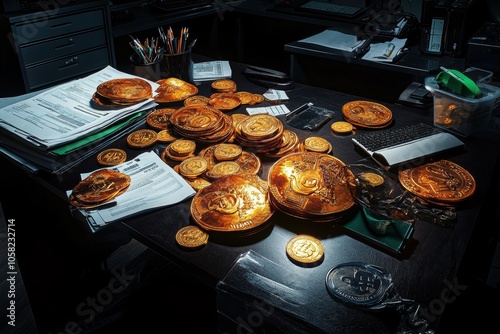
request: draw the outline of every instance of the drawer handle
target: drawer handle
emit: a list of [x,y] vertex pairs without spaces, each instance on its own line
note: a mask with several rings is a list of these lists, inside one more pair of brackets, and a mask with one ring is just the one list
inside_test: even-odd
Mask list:
[[72,38],[68,38],[67,43],[68,44],[56,46],[54,49],[55,50],[63,49],[64,48],[71,47],[75,46],[74,41],[74,39]]
[[68,26],[72,24],[71,22],[63,22],[65,23],[61,23],[56,25],[52,25],[51,28],[54,29]]
[[78,58],[79,57],[75,56],[74,57],[70,59],[65,62],[65,65],[70,65],[78,61]]

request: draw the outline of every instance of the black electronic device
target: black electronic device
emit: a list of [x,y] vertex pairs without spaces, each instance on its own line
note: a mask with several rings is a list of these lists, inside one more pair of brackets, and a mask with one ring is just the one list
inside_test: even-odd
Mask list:
[[500,23],[492,22],[487,22],[468,40],[468,48],[466,56],[466,67],[476,67],[493,72],[496,76],[500,74]]
[[420,32],[420,52],[430,54],[456,56],[463,56],[466,51],[467,41],[483,22],[484,18],[484,14],[478,0],[424,0],[422,11],[421,27]]

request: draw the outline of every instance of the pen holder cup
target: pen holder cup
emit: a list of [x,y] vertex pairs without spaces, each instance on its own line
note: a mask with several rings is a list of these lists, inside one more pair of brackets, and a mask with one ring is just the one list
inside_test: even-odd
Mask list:
[[162,77],[162,60],[161,58],[155,62],[147,64],[144,64],[139,58],[136,53],[130,56],[130,60],[132,69],[132,73],[137,76],[153,81],[159,81]]
[[162,74],[164,78],[174,77],[190,83],[194,82],[193,81],[193,69],[194,65],[193,63],[191,50],[189,50],[184,52],[175,54],[163,54],[164,73]]

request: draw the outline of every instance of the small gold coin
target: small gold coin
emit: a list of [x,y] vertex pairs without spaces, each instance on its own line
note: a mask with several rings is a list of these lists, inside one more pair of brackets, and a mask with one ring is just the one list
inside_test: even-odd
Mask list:
[[341,134],[348,134],[352,132],[353,130],[353,126],[349,122],[343,121],[339,121],[332,123],[331,128],[331,129],[334,133]]
[[236,84],[233,80],[229,79],[220,79],[212,82],[211,87],[216,90],[220,92],[235,92],[237,87]]
[[212,178],[218,178],[229,175],[236,174],[240,171],[240,166],[237,162],[231,161],[224,161],[218,163],[213,166],[211,170],[207,172],[207,175]]
[[249,92],[244,91],[240,91],[235,93],[240,100],[241,100],[241,104],[249,104],[253,99],[253,94]]
[[188,98],[184,100],[184,106],[203,106],[208,104],[209,98],[205,96],[200,95],[197,95],[189,97]]
[[202,174],[207,170],[208,166],[208,161],[202,157],[198,156],[194,156],[182,161],[179,166],[179,173],[186,177],[193,178],[198,176]]
[[173,153],[177,155],[184,156],[190,154],[191,154],[195,151],[196,147],[196,142],[191,140],[185,139],[178,139],[170,144],[169,148],[171,153]]
[[234,144],[226,143],[222,143],[217,146],[214,151],[214,155],[217,160],[222,161],[233,160],[239,157],[242,153],[242,147],[238,145]]
[[383,184],[384,182],[384,178],[380,175],[375,173],[369,172],[365,172],[361,174],[360,173],[359,177],[368,182],[371,186],[375,187]]
[[321,137],[317,137],[313,136],[314,137],[309,137],[304,140],[304,148],[309,151],[312,151],[320,153],[330,153],[332,149],[332,147],[330,143],[325,139]]
[[257,104],[260,103],[264,101],[264,96],[261,94],[252,94],[252,100],[248,103],[251,105]]
[[97,157],[97,161],[100,165],[105,166],[114,166],[122,163],[126,161],[127,155],[125,151],[120,149],[114,148],[110,148],[99,153]]
[[319,261],[323,258],[324,254],[324,249],[322,244],[320,240],[314,237],[307,235],[302,234],[297,236],[293,238],[287,243],[286,248],[287,255],[293,260],[300,263],[307,264],[311,264]]
[[164,130],[159,131],[157,135],[157,139],[158,141],[164,143],[168,143],[177,140],[178,138],[171,134],[173,133],[168,129],[164,129]]
[[176,234],[176,241],[178,245],[187,248],[192,249],[201,247],[207,244],[209,235],[198,227],[193,225],[188,225],[178,230]]
[[157,132],[153,130],[147,129],[141,129],[135,131],[128,135],[127,139],[127,143],[130,147],[135,148],[145,148],[150,146],[156,143],[157,139]]

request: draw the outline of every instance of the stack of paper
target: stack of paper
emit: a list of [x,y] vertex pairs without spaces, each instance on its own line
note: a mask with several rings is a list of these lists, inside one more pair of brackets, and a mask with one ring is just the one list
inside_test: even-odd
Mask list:
[[[131,180],[129,188],[122,194],[118,196],[111,202],[106,203],[98,207],[90,209],[75,209],[88,224],[90,228],[93,232],[98,231],[110,223],[143,212],[157,208],[164,207],[178,203],[190,197],[194,196],[195,190],[176,172],[171,167],[164,163],[156,153],[152,152],[147,152],[141,154],[134,159],[113,167],[113,169],[126,174],[130,176]],[[83,180],[94,171],[80,175]],[[68,190],[67,194],[69,199],[72,190]]]
[[[76,80],[59,85],[35,95],[31,94],[15,98],[13,103],[3,100],[3,106],[0,110],[0,134],[1,152],[32,170],[44,169],[52,173],[59,174],[65,171],[95,152],[113,138],[131,130],[134,125],[139,126],[139,120],[145,119],[145,112],[157,105],[152,98],[136,104],[117,109],[107,110],[94,108],[91,102],[92,96],[95,92],[98,85],[112,79],[134,77],[108,66],[102,70],[85,78]],[[158,85],[150,81],[154,92]]]
[[231,78],[232,74],[230,65],[228,61],[210,61],[206,62],[195,63],[193,67],[193,81],[208,81],[215,80],[223,78]]

